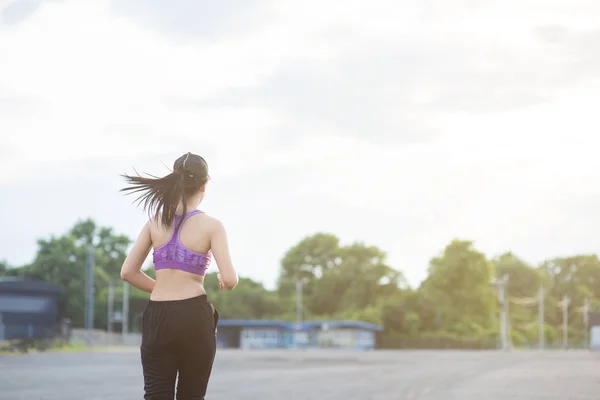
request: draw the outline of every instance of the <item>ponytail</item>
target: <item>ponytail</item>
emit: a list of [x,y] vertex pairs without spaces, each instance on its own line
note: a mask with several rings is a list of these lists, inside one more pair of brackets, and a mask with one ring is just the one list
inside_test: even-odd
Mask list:
[[[131,185],[120,190],[128,194],[138,193],[139,195],[135,202],[142,204],[145,211],[165,228],[172,226],[178,205],[182,202],[183,208],[183,215],[187,215],[187,200],[196,193],[206,184],[209,178],[208,173],[208,166],[203,157],[188,153],[175,160],[173,172],[161,178],[151,175],[143,177],[136,172],[137,176],[131,176],[126,174],[120,175]],[[179,230],[183,218],[175,230]]]
[[161,178],[150,175],[150,177],[132,176],[126,174],[120,175],[131,185],[120,190],[128,194],[141,193],[133,203],[143,204],[143,208],[149,215],[159,222],[165,227],[170,227],[173,223],[177,207],[183,199],[184,215],[187,211],[186,203],[187,195],[186,197],[185,173],[181,170],[177,170]]

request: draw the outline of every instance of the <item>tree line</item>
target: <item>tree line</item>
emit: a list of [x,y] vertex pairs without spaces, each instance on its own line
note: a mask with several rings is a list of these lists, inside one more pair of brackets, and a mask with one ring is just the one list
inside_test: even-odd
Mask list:
[[[476,249],[470,240],[453,240],[430,261],[426,279],[417,287],[411,287],[400,270],[389,265],[384,251],[378,247],[358,242],[342,246],[338,237],[329,233],[318,233],[302,239],[282,256],[276,290],[269,291],[259,282],[244,277],[233,292],[219,292],[215,272],[207,274],[205,286],[223,319],[280,319],[292,321],[296,318],[296,282],[302,282],[303,319],[334,319],[359,320],[382,325],[384,329],[380,341],[386,347],[496,347],[500,327],[498,293],[491,283],[494,277],[510,276],[507,287],[508,297],[514,300],[509,309],[510,337],[515,346],[528,346],[537,342],[539,328],[537,324],[538,312],[534,299],[540,287],[544,287],[546,295],[544,300],[545,342],[550,345],[562,343],[562,310],[557,306],[564,295],[569,296],[569,337],[573,343],[582,343],[585,333],[581,306],[587,298],[592,309],[600,303],[600,261],[595,254],[579,255],[550,259],[538,265],[531,265],[509,251],[491,259]],[[78,221],[66,234],[38,240],[36,257],[29,265],[10,266],[0,261],[0,276],[17,276],[49,282],[65,289],[60,299],[61,316],[70,318],[74,327],[82,327],[84,323],[85,253],[88,244],[94,247],[96,296],[95,326],[100,329],[107,328],[108,281],[117,283],[116,300],[118,310],[122,287],[119,283],[119,272],[131,240],[107,227],[101,227],[91,219]],[[131,287],[130,296],[130,327],[136,330],[149,295]],[[143,269],[150,274],[154,273],[150,266]]]

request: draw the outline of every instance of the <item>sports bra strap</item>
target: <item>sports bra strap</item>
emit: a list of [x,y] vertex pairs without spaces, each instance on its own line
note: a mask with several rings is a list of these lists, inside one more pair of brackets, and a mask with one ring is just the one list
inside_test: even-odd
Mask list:
[[[192,211],[191,211],[187,213],[186,214],[183,218],[183,222],[184,222],[189,218],[192,216],[197,214],[202,213],[202,211],[197,209]],[[176,214],[177,217],[181,218],[181,214]]]
[[186,213],[180,223],[179,219],[182,218],[182,215],[178,213],[175,214],[175,217],[173,223],[173,232],[169,241],[170,242],[174,240],[179,242],[179,232],[183,226],[183,225],[187,219],[188,219],[192,216],[203,212],[200,210],[193,210],[193,211]]

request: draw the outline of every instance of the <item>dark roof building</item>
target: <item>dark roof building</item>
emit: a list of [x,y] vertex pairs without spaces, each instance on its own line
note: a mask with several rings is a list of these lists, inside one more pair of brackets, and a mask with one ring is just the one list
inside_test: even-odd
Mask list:
[[1,277],[0,282],[0,340],[18,338],[43,336],[58,325],[58,298],[63,289],[42,281],[28,280],[18,277]]

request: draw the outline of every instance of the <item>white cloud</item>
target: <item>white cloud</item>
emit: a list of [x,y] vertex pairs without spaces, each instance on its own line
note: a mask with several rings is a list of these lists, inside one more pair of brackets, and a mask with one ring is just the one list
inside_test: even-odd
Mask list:
[[[132,154],[152,154],[179,149],[185,151],[180,143],[167,140],[172,135],[200,144],[211,141],[215,152],[224,155],[223,167],[234,171],[238,168],[231,163],[245,162],[243,155],[250,153],[255,160],[260,148],[266,148],[270,133],[278,126],[278,117],[267,110],[254,107],[180,110],[168,106],[164,99],[177,98],[200,101],[228,88],[257,83],[281,63],[297,57],[322,57],[327,54],[326,48],[316,42],[312,48],[299,34],[282,35],[280,29],[267,27],[254,35],[227,39],[222,42],[202,41],[180,44],[122,18],[111,16],[107,1],[81,2],[70,1],[59,3],[44,3],[33,16],[15,28],[6,28],[4,32],[9,40],[0,41],[0,87],[8,99],[22,98],[43,106],[31,119],[20,115],[6,116],[1,123],[0,131],[11,132],[2,140],[24,152],[39,163],[92,157],[121,156]],[[130,138],[125,127],[141,125],[147,129],[147,138],[140,140],[139,133]],[[31,163],[21,158],[10,161],[10,167],[31,168]],[[122,127],[116,133],[106,134],[106,125]],[[0,178],[9,179],[12,175],[5,169]]]
[[[36,236],[64,231],[78,217],[87,214],[134,237],[142,219],[118,193],[118,173],[136,169],[161,174],[178,154],[192,149],[208,157],[214,182],[205,207],[227,221],[241,273],[272,284],[281,254],[302,236],[323,229],[340,235],[343,241],[362,240],[389,250],[391,263],[405,272],[413,283],[423,278],[428,260],[455,236],[474,240],[490,255],[511,249],[534,261],[561,253],[596,250],[592,234],[600,219],[592,203],[600,194],[593,184],[600,176],[600,162],[596,156],[598,122],[593,115],[600,98],[593,29],[600,20],[600,7],[591,2],[430,1],[426,2],[360,1],[290,1],[267,2],[259,24],[251,24],[236,34],[202,36],[202,32],[187,29],[185,41],[136,19],[134,5],[128,17],[115,13],[108,1],[44,2],[31,16],[13,25],[0,27],[0,190],[3,202],[0,218],[20,226],[19,235],[0,236],[0,243],[9,243],[1,257],[18,264],[32,258]],[[46,204],[54,211],[40,221],[9,210],[38,207],[34,188],[58,191]],[[66,202],[76,197],[84,179],[87,191],[103,190],[74,206]]]

